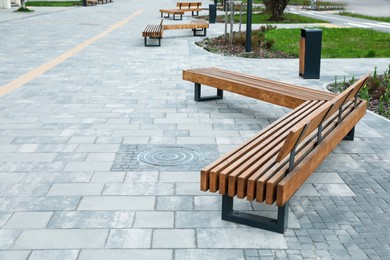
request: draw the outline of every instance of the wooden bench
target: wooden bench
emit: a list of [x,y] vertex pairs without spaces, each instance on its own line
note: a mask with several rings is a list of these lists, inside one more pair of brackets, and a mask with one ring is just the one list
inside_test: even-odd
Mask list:
[[[160,9],[161,18],[169,18],[171,13],[173,16],[173,20],[182,20],[182,15],[186,12],[191,12],[193,17],[194,16],[198,16],[200,11],[204,10],[201,8],[202,2],[177,2],[176,7],[176,9]],[[180,19],[176,19],[176,15],[180,15]],[[168,16],[162,17],[165,12]]]
[[[147,46],[161,46],[161,39],[163,36],[163,27],[162,22],[163,24],[163,19],[162,19],[159,25],[147,25],[142,33],[142,37],[144,37],[144,45]],[[159,39],[158,40],[158,44],[149,44],[147,40],[147,38]]]
[[96,0],[87,0],[86,4],[87,2],[87,5],[94,6],[92,5],[97,5],[98,3],[98,1]]
[[[267,127],[235,149],[201,170],[201,177],[200,190],[205,191],[218,192],[223,196],[222,203],[222,219],[233,222],[283,233],[287,227],[288,215],[288,202],[294,194],[334,148],[343,140],[354,140],[354,128],[357,122],[364,116],[366,109],[366,101],[357,98],[359,91],[367,79],[369,75],[365,75],[342,93],[331,98],[325,98],[320,100],[303,98],[307,100],[298,105],[289,113]],[[255,200],[260,203],[272,204],[276,203],[278,210],[276,219],[241,212],[233,210],[233,197],[246,198],[250,201]],[[285,104],[295,104],[295,97],[291,97],[292,101]],[[290,99],[290,94],[287,90],[286,99]],[[212,77],[208,84],[215,84]],[[288,91],[291,85],[285,85]]]
[[[202,2],[177,2],[176,6],[177,8],[182,10],[186,12],[191,12],[192,14],[192,16],[197,16],[199,15],[199,11],[202,11],[203,9],[202,7],[201,9]],[[195,13],[196,11],[196,15]]]
[[[170,18],[170,14],[171,15],[173,16],[173,20],[182,20],[182,17],[184,13],[184,10],[180,9],[160,9],[161,17],[162,18]],[[177,14],[178,15],[180,15],[180,18],[178,19],[176,19]],[[163,16],[164,13],[168,14],[166,15],[168,16]]]
[[[209,28],[209,25],[207,21],[203,19],[193,19],[195,20],[191,20],[190,23],[180,24],[173,24],[163,25],[163,30],[171,30],[186,29],[190,29],[193,31],[193,35],[196,36],[206,36],[207,34],[207,28]],[[203,32],[200,34],[198,34],[198,32]]]
[[[217,68],[204,68],[200,69],[183,70],[183,79],[195,83],[194,99],[198,102],[218,99],[222,99],[224,90],[239,94],[285,107],[294,108],[308,100],[329,100],[336,96],[335,94],[294,85],[275,81],[253,76]],[[201,97],[201,84],[212,87],[217,88],[217,96]]]
[[[142,37],[144,37],[144,45],[147,46],[161,46],[161,38],[162,40],[164,30],[190,29],[193,31],[193,35],[196,36],[206,36],[209,25],[207,21],[202,19],[196,20],[191,20],[190,23],[180,24],[175,24],[163,25],[163,19],[162,19],[159,25],[147,25],[142,33]],[[147,38],[158,39],[158,44],[149,44]],[[201,34],[197,33],[199,32],[203,32]]]

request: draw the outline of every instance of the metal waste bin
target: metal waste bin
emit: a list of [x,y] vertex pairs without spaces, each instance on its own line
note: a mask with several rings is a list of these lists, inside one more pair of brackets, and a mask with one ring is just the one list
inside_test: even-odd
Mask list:
[[322,29],[301,29],[301,35],[299,47],[299,75],[305,79],[319,79],[320,77],[321,48],[322,38]]
[[209,23],[215,23],[216,21],[216,5],[214,4],[209,4]]

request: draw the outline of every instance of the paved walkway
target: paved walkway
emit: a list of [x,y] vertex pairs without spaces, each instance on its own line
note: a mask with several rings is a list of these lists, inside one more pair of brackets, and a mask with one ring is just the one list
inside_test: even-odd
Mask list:
[[[11,17],[0,21],[1,48],[0,53],[0,232],[0,259],[268,259],[319,259],[384,259],[390,254],[389,223],[390,122],[370,113],[357,125],[356,141],[341,143],[291,201],[289,230],[283,235],[220,221],[220,196],[199,191],[199,169],[210,160],[229,150],[287,112],[282,108],[229,93],[223,101],[198,103],[193,102],[193,85],[180,79],[182,69],[210,66],[220,67],[319,89],[327,82],[339,78],[363,75],[377,66],[380,73],[387,68],[390,59],[322,59],[320,80],[304,80],[298,76],[298,59],[263,60],[226,57],[207,53],[193,44],[195,40],[190,31],[167,31],[160,48],[145,48],[140,34],[146,24],[160,22],[158,8],[175,6],[174,0],[129,1],[117,0],[113,3],[94,7],[44,10],[36,7],[34,15],[14,19],[9,10],[0,10],[0,17]],[[160,161],[153,166],[153,160],[172,158],[189,153],[184,164],[174,166]],[[260,206],[242,201],[237,204],[241,209],[258,210]],[[211,25],[209,36],[221,34],[221,26]],[[271,215],[274,208],[265,207]],[[172,153],[161,153],[161,148]]]

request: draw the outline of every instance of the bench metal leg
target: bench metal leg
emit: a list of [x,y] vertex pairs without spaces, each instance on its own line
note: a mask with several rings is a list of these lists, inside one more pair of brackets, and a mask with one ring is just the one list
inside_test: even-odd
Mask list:
[[147,37],[144,37],[144,46],[147,47],[160,47],[161,45],[161,38],[155,38],[149,37],[149,39],[158,39],[158,44],[148,44],[148,42]]
[[194,99],[196,102],[200,102],[207,101],[223,99],[223,90],[219,89],[217,89],[217,94],[218,95],[214,96],[201,97],[201,84],[197,83],[195,83],[194,95]]
[[182,20],[182,14],[180,14],[180,19],[176,19],[176,14],[173,14],[173,20]]
[[343,140],[346,141],[353,141],[354,139],[355,127],[353,127],[349,133],[345,136]]
[[[192,12],[192,16],[199,16],[199,11],[193,11]],[[194,13],[196,12],[196,14]]]
[[278,207],[277,219],[270,218],[251,214],[246,213],[233,210],[233,198],[223,194],[222,205],[222,219],[228,221],[249,226],[280,233],[284,233],[285,229],[287,228],[288,218],[288,202],[282,207]]
[[[193,29],[193,35],[196,36],[206,36],[207,34],[207,29],[205,28],[203,28],[199,30],[197,29]],[[197,34],[197,32],[204,32],[201,34]]]

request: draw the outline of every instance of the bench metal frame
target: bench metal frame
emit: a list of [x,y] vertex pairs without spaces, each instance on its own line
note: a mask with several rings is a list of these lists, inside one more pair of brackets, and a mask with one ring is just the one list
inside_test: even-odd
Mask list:
[[[161,45],[161,37],[144,37],[144,46],[147,47],[160,47]],[[148,42],[147,38],[152,39],[158,39],[158,44],[148,44]]]
[[289,205],[288,201],[283,207],[278,207],[277,219],[251,214],[234,210],[233,207],[233,201],[235,200],[227,195],[222,195],[222,219],[227,221],[245,225],[266,230],[280,233],[284,233],[287,227],[288,219],[288,213]]
[[[207,34],[207,30],[206,28],[196,29],[196,28],[191,30],[193,30],[193,35],[196,36],[206,36]],[[198,34],[197,32],[202,32],[202,34]]]
[[[178,14],[172,13],[172,20],[182,20],[183,15],[182,13]],[[170,18],[170,13],[167,13],[167,16],[163,16],[163,14],[166,12],[161,12],[161,18]],[[176,15],[180,15],[180,19],[176,19]]]
[[217,95],[213,96],[211,96],[201,97],[201,84],[197,83],[195,83],[194,90],[194,101],[199,102],[215,100],[223,99],[223,90],[219,89],[217,89]]

